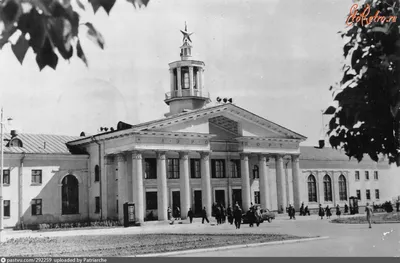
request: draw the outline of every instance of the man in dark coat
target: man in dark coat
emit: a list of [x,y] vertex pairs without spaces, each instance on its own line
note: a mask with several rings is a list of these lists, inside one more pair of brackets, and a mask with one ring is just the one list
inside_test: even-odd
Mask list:
[[302,203],[300,209],[300,216],[304,216],[305,215],[304,210],[304,203]]
[[193,210],[192,212],[192,208],[189,208],[189,210],[187,216],[189,217],[190,221],[190,223],[192,223],[194,215]]
[[231,206],[228,206],[227,213],[228,219],[228,221],[232,226],[233,222],[233,212]]
[[240,227],[242,219],[242,212],[241,208],[237,205],[235,208],[234,212],[234,216],[236,229],[240,229]]
[[207,217],[206,207],[204,207],[202,211],[202,224],[204,224],[204,220],[208,221],[206,222],[209,223],[209,221]]
[[321,203],[319,206],[319,215],[321,218],[322,220],[325,214],[324,209],[323,210]]

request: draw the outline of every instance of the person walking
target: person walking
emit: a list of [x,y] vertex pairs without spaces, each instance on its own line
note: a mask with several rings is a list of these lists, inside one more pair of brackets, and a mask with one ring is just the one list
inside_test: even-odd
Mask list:
[[344,214],[347,214],[348,212],[349,208],[347,204],[347,202],[344,207]]
[[300,216],[305,216],[304,207],[304,202],[302,202],[300,209]]
[[319,216],[321,217],[321,221],[322,220],[325,214],[324,213],[324,209],[323,209],[321,204],[319,204]]
[[332,214],[331,215],[331,210],[328,204],[326,208],[325,208],[327,219],[330,219],[330,217]]
[[341,213],[339,204],[337,204],[336,209],[336,214],[339,219],[341,214]]
[[189,217],[190,221],[190,223],[192,223],[194,215],[193,210],[192,212],[192,208],[189,208],[189,210],[187,216]]
[[373,214],[372,208],[369,205],[369,203],[366,203],[365,211],[366,213],[366,218],[368,222],[369,226],[370,229],[371,227],[371,220],[372,222],[371,218]]
[[204,224],[204,220],[208,221],[206,222],[209,223],[209,221],[207,217],[206,207],[204,207],[202,211],[202,224]]
[[308,205],[307,205],[304,210],[304,215],[306,215],[310,216],[310,212],[308,208]]
[[228,221],[232,226],[233,222],[233,214],[232,207],[229,205],[227,211]]
[[234,212],[234,216],[236,229],[240,229],[240,227],[242,219],[242,211],[238,204],[235,208]]

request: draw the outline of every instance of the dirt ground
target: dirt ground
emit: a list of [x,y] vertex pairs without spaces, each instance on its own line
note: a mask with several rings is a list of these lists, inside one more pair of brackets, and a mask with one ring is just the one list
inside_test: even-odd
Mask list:
[[28,238],[24,238],[12,239],[0,244],[0,249],[2,256],[95,256],[99,257],[116,256],[130,256],[142,254],[157,253],[191,249],[244,244],[278,241],[294,239],[300,239],[301,237],[288,235],[268,234],[137,234],[133,235],[83,236]]

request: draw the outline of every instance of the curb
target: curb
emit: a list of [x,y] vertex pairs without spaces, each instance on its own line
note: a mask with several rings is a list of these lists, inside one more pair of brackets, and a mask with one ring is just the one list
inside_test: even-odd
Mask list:
[[176,251],[161,253],[146,254],[138,255],[134,255],[130,257],[161,257],[177,255],[189,254],[194,253],[209,252],[213,251],[226,250],[238,248],[243,248],[254,247],[272,245],[288,244],[319,240],[326,239],[330,238],[328,237],[330,236],[325,236],[321,237],[309,238],[280,241],[267,242],[259,243],[247,244],[239,245],[235,245],[219,247],[208,248],[200,249],[194,249],[188,250]]

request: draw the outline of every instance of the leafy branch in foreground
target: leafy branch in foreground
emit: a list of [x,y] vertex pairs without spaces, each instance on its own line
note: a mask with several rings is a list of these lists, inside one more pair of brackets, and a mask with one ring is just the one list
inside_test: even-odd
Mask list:
[[378,14],[382,17],[396,17],[396,19],[367,23],[362,19],[351,24],[345,32],[340,32],[342,37],[346,42],[343,49],[346,62],[343,67],[343,76],[341,82],[333,87],[333,96],[339,107],[331,106],[328,110],[333,116],[330,121],[328,134],[330,143],[334,148],[342,147],[347,155],[361,161],[366,153],[376,162],[382,155],[388,157],[390,164],[395,162],[400,166],[400,38],[399,25],[400,21],[399,12],[400,0],[369,0],[358,7],[358,14],[362,13],[366,8],[370,8],[371,16]]
[[[79,38],[79,30],[82,25],[87,28],[87,36],[102,49],[104,48],[104,38],[91,22],[80,24],[80,16],[77,11],[86,12],[85,5],[79,0],[0,0],[0,50],[6,44],[10,42],[10,38],[16,34],[20,34],[17,40],[12,46],[12,50],[18,61],[22,64],[29,48],[31,48],[36,56],[36,61],[41,71],[46,66],[56,69],[58,62],[57,50],[64,60],[68,60],[73,56],[75,47],[75,54],[88,66],[88,61],[86,57]],[[115,0],[88,0],[92,7],[95,14],[102,7],[108,15],[117,1]],[[149,0],[125,0],[132,3],[135,8],[147,6]]]

